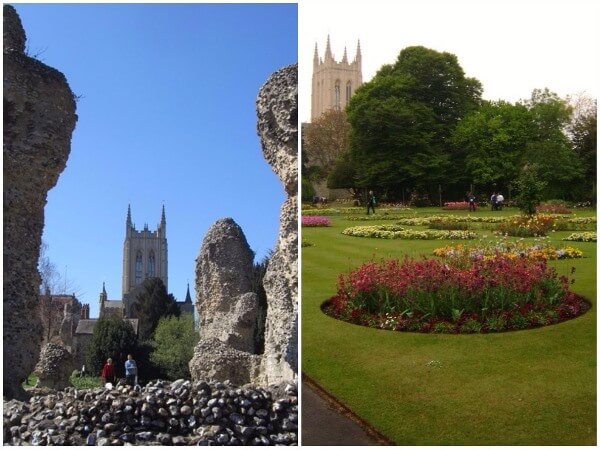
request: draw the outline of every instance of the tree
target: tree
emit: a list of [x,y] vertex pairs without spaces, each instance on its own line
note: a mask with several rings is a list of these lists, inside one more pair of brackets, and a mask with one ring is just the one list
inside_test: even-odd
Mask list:
[[526,103],[532,115],[533,124],[531,137],[525,150],[525,154],[523,159],[525,163],[532,163],[536,165],[541,180],[547,184],[543,194],[544,198],[567,198],[573,200],[575,195],[574,186],[580,185],[583,178],[583,165],[567,136],[567,131],[574,109],[569,105],[567,100],[562,99],[556,94],[546,89],[535,89],[527,103]]
[[526,164],[521,171],[520,175],[514,183],[514,187],[517,192],[515,199],[518,206],[524,214],[532,215],[535,214],[537,205],[542,201],[542,194],[546,186],[545,182],[540,180],[538,167],[534,164]]
[[587,190],[586,195],[594,201],[596,192],[595,184],[597,175],[596,161],[597,145],[597,100],[584,96],[580,96],[572,101],[572,105],[574,112],[572,120],[568,128],[568,133],[575,152],[579,157],[582,163],[584,180],[587,186]]
[[180,316],[170,316],[161,318],[153,334],[152,345],[153,349],[150,355],[151,362],[159,368],[171,380],[190,377],[188,363],[192,359],[194,348],[199,339],[199,335],[194,328],[194,320],[192,314],[183,314]]
[[501,188],[507,186],[512,181],[516,179],[520,171],[523,150],[531,139],[533,126],[533,118],[528,108],[522,104],[513,104],[503,101],[496,102],[484,102],[480,109],[469,114],[457,125],[452,137],[452,142],[455,148],[455,154],[460,155],[458,164],[464,169],[465,177],[464,181],[490,189],[494,185]]
[[356,170],[357,183],[363,188],[397,186],[402,184],[420,187],[448,180],[449,170],[453,157],[449,140],[456,125],[467,113],[478,107],[481,102],[481,85],[477,80],[465,77],[455,55],[440,52],[422,47],[408,47],[401,52],[395,64],[383,66],[372,80],[362,85],[351,99],[347,109],[348,120],[351,124],[350,151]]
[[135,292],[135,300],[132,306],[133,315],[139,319],[139,338],[141,342],[150,339],[161,318],[172,315],[177,316],[181,315],[175,299],[172,294],[168,294],[165,286],[160,278],[146,278]]
[[95,325],[92,336],[87,348],[86,357],[86,363],[88,368],[94,373],[99,373],[104,363],[109,357],[113,359],[118,376],[128,354],[135,351],[137,344],[137,339],[133,328],[130,322],[116,317],[100,317]]
[[317,165],[325,169],[320,175],[326,177],[337,159],[348,152],[349,148],[349,141],[350,125],[345,112],[332,109],[325,112],[316,120],[305,127],[303,138],[304,150],[312,165]]
[[65,302],[69,301],[70,297],[77,297],[80,293],[80,289],[70,280],[62,278],[56,266],[50,259],[48,255],[48,245],[43,241],[40,250],[40,256],[38,262],[38,270],[40,274],[41,283],[40,284],[39,309],[43,330],[43,337],[44,343],[56,341],[60,334],[61,323],[64,317],[64,312]]

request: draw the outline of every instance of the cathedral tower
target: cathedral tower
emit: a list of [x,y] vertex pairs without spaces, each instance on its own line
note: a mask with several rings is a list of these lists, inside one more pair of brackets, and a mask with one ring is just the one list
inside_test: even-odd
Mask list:
[[359,40],[355,57],[351,64],[348,60],[346,48],[341,62],[336,62],[331,51],[330,40],[328,35],[325,53],[323,58],[319,58],[317,43],[314,50],[311,102],[311,121],[318,119],[323,112],[331,109],[344,110],[354,92],[362,83],[362,58]]
[[160,278],[168,289],[166,222],[165,210],[163,204],[161,220],[156,231],[149,230],[146,223],[143,230],[137,231],[132,223],[130,205],[128,209],[126,223],[126,231],[124,244],[123,261],[122,294],[124,300],[127,294],[140,284],[147,278],[157,277]]

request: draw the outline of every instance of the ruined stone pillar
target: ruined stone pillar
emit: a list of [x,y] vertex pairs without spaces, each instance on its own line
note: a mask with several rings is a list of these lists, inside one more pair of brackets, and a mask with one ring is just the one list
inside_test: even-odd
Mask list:
[[298,236],[297,230],[298,192],[298,121],[297,98],[297,65],[291,65],[272,74],[260,91],[257,98],[258,130],[265,158],[283,183],[287,197],[281,208],[279,235],[276,249],[269,262],[263,285],[267,296],[267,311],[264,354],[261,362],[260,383],[273,384],[293,379],[297,376],[298,368],[297,356],[298,352]]
[[44,208],[48,191],[54,186],[65,167],[70,150],[71,136],[77,120],[74,97],[63,74],[24,54],[26,36],[18,16],[13,6],[4,5],[4,149],[4,264],[3,283],[4,395],[9,398],[21,397],[25,394],[20,385],[22,380],[32,372],[40,354],[41,324],[38,313],[40,277],[37,269],[44,221]]

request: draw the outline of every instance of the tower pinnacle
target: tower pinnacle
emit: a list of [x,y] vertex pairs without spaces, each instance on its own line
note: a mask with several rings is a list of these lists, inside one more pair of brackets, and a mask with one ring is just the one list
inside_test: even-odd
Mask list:
[[330,37],[328,34],[327,41],[325,55],[324,59],[327,60],[333,60],[333,56],[331,50],[330,41]]
[[131,211],[130,204],[128,204],[128,209],[127,214],[126,225],[129,227],[131,227],[132,224],[131,219]]
[[319,62],[318,51],[317,43],[315,43],[315,47],[313,61],[313,65],[314,67],[318,66]]
[[343,57],[341,62],[346,64],[348,63],[347,54],[347,50],[345,46],[344,48],[344,52]]

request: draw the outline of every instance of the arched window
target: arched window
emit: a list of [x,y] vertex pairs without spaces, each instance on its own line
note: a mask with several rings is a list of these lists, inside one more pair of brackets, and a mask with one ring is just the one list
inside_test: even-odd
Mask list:
[[335,92],[334,103],[334,107],[337,111],[341,109],[341,91],[340,82],[338,79],[335,83]]
[[348,81],[346,85],[346,107],[349,103],[349,101],[352,94],[352,86],[351,81]]
[[155,275],[155,256],[153,251],[151,251],[149,257],[148,256],[147,275],[149,277],[154,277]]
[[142,280],[142,255],[141,251],[138,250],[136,255],[135,266],[135,284],[136,286],[140,284]]

